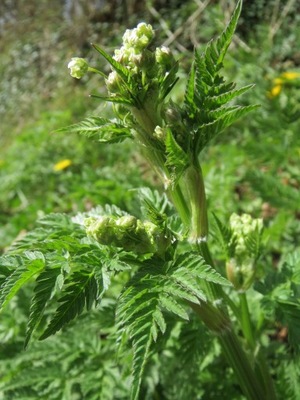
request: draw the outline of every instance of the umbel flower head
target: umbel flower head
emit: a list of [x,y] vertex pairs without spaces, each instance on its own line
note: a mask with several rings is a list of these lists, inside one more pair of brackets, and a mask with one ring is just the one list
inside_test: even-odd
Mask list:
[[86,60],[82,58],[76,57],[75,57],[71,59],[72,60],[68,63],[68,67],[70,70],[70,75],[75,78],[77,79],[81,79],[86,73],[88,70],[88,64]]

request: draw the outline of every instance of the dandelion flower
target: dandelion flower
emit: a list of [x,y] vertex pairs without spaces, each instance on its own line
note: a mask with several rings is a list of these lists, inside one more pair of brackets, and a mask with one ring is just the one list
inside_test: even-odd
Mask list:
[[53,166],[53,170],[56,171],[61,171],[69,167],[72,163],[72,161],[68,159],[63,159],[65,160],[62,160],[58,162]]
[[282,90],[282,85],[280,84],[278,84],[274,86],[273,87],[268,93],[268,96],[269,98],[273,98],[278,96]]
[[288,72],[285,72],[281,74],[281,78],[285,79],[286,80],[294,80],[298,78],[300,78],[300,72],[290,71],[286,71]]

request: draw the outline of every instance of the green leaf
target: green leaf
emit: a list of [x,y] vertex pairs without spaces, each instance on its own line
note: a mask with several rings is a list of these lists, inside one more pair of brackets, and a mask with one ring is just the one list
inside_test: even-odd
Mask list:
[[256,260],[260,257],[262,249],[262,230],[261,230],[257,228],[255,230],[247,234],[245,238],[245,245],[249,254]]
[[277,299],[277,302],[283,323],[287,324],[289,336],[288,337],[289,342],[298,355],[300,352],[300,344],[299,340],[300,334],[300,303],[299,299],[295,299],[287,300]]
[[118,73],[125,83],[129,84],[131,79],[131,75],[128,69],[127,69],[121,64],[117,61],[101,48],[95,44],[92,44],[92,45],[96,51],[100,53],[109,63],[116,72]]
[[189,76],[185,92],[184,101],[185,106],[187,110],[188,114],[190,118],[193,118],[196,110],[195,101],[194,103],[195,91],[195,81],[196,71],[195,64],[193,61],[189,75]]
[[61,128],[55,132],[75,132],[88,137],[96,138],[99,142],[108,143],[113,143],[120,142],[128,138],[132,138],[132,135],[130,129],[120,123],[113,121],[100,117],[89,117],[79,123],[71,125],[72,126]]
[[55,333],[83,312],[85,307],[88,311],[97,299],[97,294],[98,290],[96,281],[94,277],[94,273],[89,271],[81,270],[73,273],[68,280],[66,289],[65,289],[63,297],[59,299],[60,305],[57,309],[48,326],[44,332],[40,337],[40,341]]
[[176,315],[185,320],[189,320],[189,318],[188,314],[182,305],[170,295],[166,294],[160,296],[160,306],[164,309]]
[[0,302],[0,309],[3,309],[7,304],[17,293],[21,288],[37,274],[44,269],[45,265],[45,260],[43,254],[40,252],[25,252],[23,257],[19,258],[20,262],[20,266],[10,275],[6,278],[1,287]]
[[195,252],[187,252],[189,253],[184,253],[179,256],[172,267],[176,269],[177,273],[181,273],[182,269],[188,271],[193,276],[196,281],[201,282],[201,280],[204,280],[218,284],[227,286],[231,286],[231,283],[225,278],[218,273],[215,269],[210,266],[206,264],[202,256]]
[[210,123],[204,124],[197,129],[197,136],[196,143],[197,153],[203,150],[211,140],[212,140],[226,128],[232,124],[237,120],[251,111],[257,109],[260,105],[251,105],[247,106],[239,106],[232,108],[228,111],[225,111],[222,116]]
[[36,281],[36,285],[34,291],[34,295],[31,302],[30,314],[28,319],[26,337],[24,346],[27,347],[32,334],[35,329],[39,323],[44,313],[47,303],[51,298],[53,296],[53,292],[58,279],[61,275],[61,268],[57,267],[58,268],[47,269],[42,272],[38,277]]
[[[224,93],[218,95],[212,96],[207,98],[205,106],[208,108],[212,109],[213,111],[209,112],[212,117],[214,114],[214,108],[215,109],[222,105],[226,104],[227,103],[236,97],[237,97],[245,93],[254,87],[256,85],[250,84],[239,89],[228,91]],[[218,111],[219,113],[223,110],[227,110],[224,108]]]
[[166,161],[166,165],[171,172],[172,185],[176,186],[180,178],[189,165],[189,160],[188,156],[185,152],[176,141],[170,129],[168,129],[166,135],[165,143],[166,147],[167,157]]
[[149,293],[143,281],[135,278],[128,284],[128,288],[121,294],[117,310],[117,322],[120,327],[125,326],[132,340],[133,354],[133,378],[131,394],[131,399],[134,400],[138,399],[141,382],[145,367],[150,354],[150,348],[153,341],[157,339],[157,334],[156,325],[159,320],[158,326],[163,330],[165,323],[162,314],[158,308],[158,304],[159,292]]
[[164,100],[171,91],[178,81],[179,79],[176,75],[176,74],[178,70],[178,62],[176,62],[173,66],[169,72],[164,78],[160,86],[158,102],[160,102]]
[[222,223],[215,213],[213,213],[213,217],[214,217],[217,234],[217,237],[222,247],[226,254],[227,259],[230,259],[234,255],[236,244],[236,238],[233,233],[233,232],[230,227]]
[[231,18],[229,23],[226,28],[217,40],[215,46],[215,52],[211,52],[213,53],[213,60],[214,64],[218,65],[222,64],[224,58],[226,54],[228,48],[230,44],[236,28],[241,11],[242,7],[242,0],[238,0],[237,4]]
[[122,104],[126,106],[135,106],[135,102],[131,99],[131,100],[125,97],[117,96],[103,96],[92,94],[91,93],[90,97],[102,100],[103,101],[119,104]]

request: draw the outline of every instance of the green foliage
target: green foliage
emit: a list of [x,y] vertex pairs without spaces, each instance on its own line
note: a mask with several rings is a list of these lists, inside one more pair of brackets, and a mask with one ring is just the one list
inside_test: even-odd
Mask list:
[[59,133],[74,132],[79,133],[85,136],[95,139],[100,142],[105,143],[114,143],[123,141],[127,138],[131,138],[132,136],[129,129],[125,126],[119,123],[106,119],[99,117],[90,117],[85,120],[77,124],[71,125],[71,126],[59,129],[55,132]]
[[218,39],[209,43],[204,52],[200,54],[196,49],[195,54],[195,60],[192,66],[185,96],[185,112],[189,129],[193,134],[192,142],[190,146],[197,156],[207,145],[212,139],[238,119],[244,115],[258,107],[257,105],[243,106],[224,106],[229,102],[236,97],[246,92],[254,86],[250,85],[234,91],[235,84],[231,83],[227,84],[219,72],[223,65],[223,60],[230,44],[235,30],[241,9],[242,2],[238,1],[237,5],[230,21],[227,27]]
[[[92,117],[62,130],[66,135],[54,133],[49,140],[45,133],[63,125],[69,125],[84,113],[86,108],[78,99],[86,88],[86,80],[72,88],[72,100],[65,105],[69,90],[63,90],[62,100],[53,99],[58,108],[69,107],[70,113],[39,113],[39,126],[27,126],[0,160],[0,193],[2,251],[6,247],[0,263],[0,298],[3,305],[0,330],[0,399],[126,399],[131,398],[180,400],[225,398],[244,399],[232,370],[228,366],[217,340],[192,311],[190,305],[211,305],[209,285],[222,286],[226,292],[232,323],[250,355],[252,350],[241,325],[238,295],[225,277],[225,260],[234,256],[236,240],[227,222],[232,212],[245,213],[264,218],[265,231],[263,252],[261,248],[262,237],[255,233],[246,239],[246,247],[256,260],[255,284],[246,293],[255,343],[254,358],[258,349],[271,367],[278,397],[297,400],[299,392],[299,275],[299,172],[298,163],[300,142],[297,127],[298,88],[294,81],[285,82],[277,99],[266,96],[280,71],[293,66],[292,44],[297,42],[297,31],[280,36],[270,45],[268,31],[260,31],[261,50],[247,48],[248,44],[236,40],[226,63],[226,79],[219,74],[236,25],[239,3],[228,28],[220,37],[209,44],[204,52],[195,51],[196,60],[191,68],[183,106],[177,108],[176,120],[165,119],[165,109],[175,105],[167,99],[171,90],[173,98],[181,98],[181,79],[176,87],[177,63],[160,83],[158,99],[165,106],[158,110],[163,120],[162,137],[152,145],[151,154],[166,151],[163,164],[168,174],[166,182],[169,192],[179,187],[189,203],[184,182],[186,169],[200,152],[209,210],[217,211],[208,241],[217,272],[203,259],[207,254],[186,240],[189,228],[183,224],[166,195],[149,189],[139,190],[140,202],[131,187],[144,186],[136,167],[131,166],[132,159],[141,166],[146,178],[157,184],[156,170],[147,168],[140,152],[133,153],[130,139],[135,139],[132,120],[122,109],[130,103],[124,97],[116,120],[109,119],[111,108],[100,110],[101,117]],[[135,254],[124,249],[98,243],[86,235],[83,223],[85,218],[112,215],[117,219],[130,213],[143,221],[148,220],[173,238],[172,249],[164,260],[156,255]],[[219,25],[209,23],[223,17],[221,3],[205,9],[200,33],[193,32],[195,42],[201,42],[217,30]],[[174,47],[184,44],[194,24],[187,28],[183,17],[189,6],[170,23],[170,27],[183,21],[184,32]],[[132,83],[126,71],[101,49],[100,54],[122,75],[128,89]],[[72,131],[98,142],[115,143],[123,142],[120,148],[109,146],[104,151],[74,135]],[[230,124],[246,113],[257,103],[262,103],[261,110],[245,123]],[[55,162],[66,158],[72,160],[72,165],[63,171],[53,172]],[[213,139],[229,124],[228,135],[220,136],[216,146]],[[226,81],[230,76],[242,84],[241,90]],[[113,203],[118,206],[104,206],[85,211],[97,204]],[[242,93],[247,93],[239,107],[235,102]],[[190,54],[183,56],[183,69],[188,61]],[[29,230],[13,241],[21,229]],[[36,224],[36,215],[47,215]],[[26,57],[32,49],[19,53]],[[197,154],[190,154],[196,143]],[[257,82],[254,91],[249,82]],[[48,71],[41,83],[50,77]],[[288,25],[283,21],[285,33]]]

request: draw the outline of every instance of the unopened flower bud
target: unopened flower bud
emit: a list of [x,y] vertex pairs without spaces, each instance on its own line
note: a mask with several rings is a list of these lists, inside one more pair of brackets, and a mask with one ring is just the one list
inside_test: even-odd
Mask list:
[[156,127],[153,133],[153,136],[159,140],[160,141],[164,143],[165,141],[166,136],[166,132],[165,129],[159,126],[156,126]]
[[165,109],[164,113],[167,123],[171,124],[177,124],[181,122],[182,118],[180,108],[176,104],[172,103],[173,104],[166,109]]
[[120,77],[116,71],[112,71],[108,76],[106,80],[106,84],[107,88],[110,93],[116,93],[120,92],[122,81]]
[[175,59],[171,51],[168,47],[162,46],[163,47],[156,48],[155,53],[156,61],[163,69],[163,70],[167,72],[168,71],[175,65]]
[[141,23],[137,25],[137,27],[131,30],[126,30],[124,35],[123,36],[123,43],[125,47],[132,47],[136,49],[137,50],[141,51],[147,47],[153,39],[154,37],[154,31],[151,25],[145,23]]
[[123,229],[129,230],[133,230],[136,228],[137,224],[137,218],[133,216],[129,215],[125,215],[127,216],[123,216],[116,220],[116,226],[117,226]]
[[82,58],[74,57],[76,58],[72,58],[70,62],[68,63],[68,67],[70,70],[70,75],[75,78],[78,79],[82,78],[86,73],[88,70],[88,64],[86,60]]

